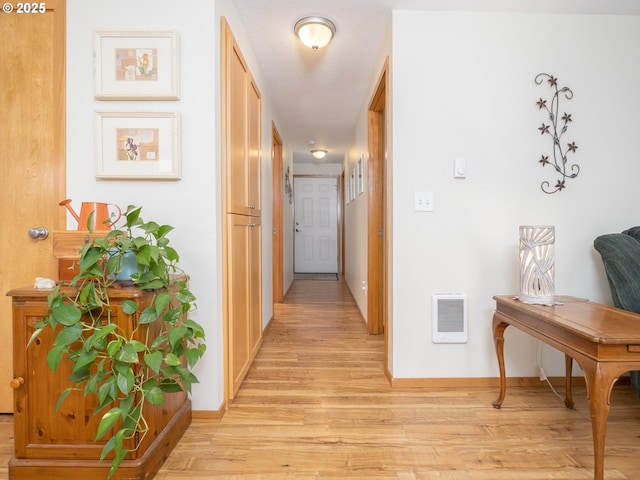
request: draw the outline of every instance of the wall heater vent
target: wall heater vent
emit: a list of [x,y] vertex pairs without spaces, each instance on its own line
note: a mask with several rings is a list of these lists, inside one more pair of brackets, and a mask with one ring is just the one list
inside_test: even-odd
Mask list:
[[466,343],[468,340],[467,297],[465,294],[432,294],[432,343]]

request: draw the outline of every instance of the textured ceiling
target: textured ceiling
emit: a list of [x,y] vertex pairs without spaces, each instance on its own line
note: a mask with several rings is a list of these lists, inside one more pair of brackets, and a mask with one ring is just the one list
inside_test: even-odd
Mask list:
[[[640,0],[235,0],[240,18],[261,70],[263,84],[259,86],[263,94],[273,104],[278,116],[277,126],[287,147],[292,150],[295,162],[319,162],[310,155],[308,141],[315,141],[315,147],[327,149],[329,153],[322,163],[333,162],[342,163],[347,147],[352,141],[358,113],[369,100],[369,82],[379,74],[374,70],[383,39],[390,22],[392,8],[402,10],[439,10],[502,11],[548,13],[622,14],[640,15]],[[298,19],[312,15],[328,17],[336,26],[336,34],[329,45],[315,52],[303,46],[294,35],[293,28]]]

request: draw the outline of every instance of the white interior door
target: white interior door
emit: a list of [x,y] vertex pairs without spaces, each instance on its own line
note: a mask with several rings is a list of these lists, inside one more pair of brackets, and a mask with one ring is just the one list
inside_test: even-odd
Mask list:
[[337,213],[338,179],[325,177],[294,177],[294,220],[295,233],[294,248],[295,252],[294,269],[296,273],[338,273],[338,218]]

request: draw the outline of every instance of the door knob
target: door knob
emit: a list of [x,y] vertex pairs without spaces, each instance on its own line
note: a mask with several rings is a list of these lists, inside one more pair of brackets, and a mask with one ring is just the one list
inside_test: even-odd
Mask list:
[[20,388],[25,382],[23,377],[18,377],[11,380],[10,383],[11,388],[15,390],[16,389]]
[[296,232],[300,232],[303,231],[297,228],[295,230]]
[[43,240],[47,238],[49,234],[48,228],[41,226],[40,227],[36,227],[29,229],[28,234],[31,239],[36,240]]

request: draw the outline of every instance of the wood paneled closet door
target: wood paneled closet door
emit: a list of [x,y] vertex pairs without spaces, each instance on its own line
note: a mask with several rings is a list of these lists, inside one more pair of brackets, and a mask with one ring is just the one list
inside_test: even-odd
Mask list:
[[224,219],[223,272],[225,356],[225,402],[233,399],[243,380],[260,346],[262,338],[262,284],[261,241],[262,237],[261,206],[261,95],[227,22],[222,18],[222,97],[223,179]]
[[43,226],[50,232],[64,228],[64,211],[57,203],[65,197],[65,39],[66,0],[47,0],[45,13],[2,13],[0,19],[0,114],[3,123],[0,129],[0,240],[0,363],[0,412],[13,412],[13,392],[9,385],[12,376],[12,328],[11,299],[5,296],[9,290],[33,284],[36,277],[57,278],[57,266],[52,255],[52,239],[34,240],[28,236],[29,229]]

